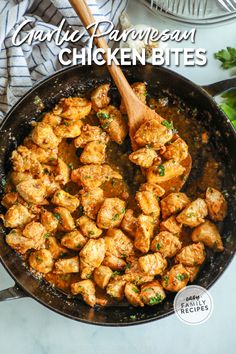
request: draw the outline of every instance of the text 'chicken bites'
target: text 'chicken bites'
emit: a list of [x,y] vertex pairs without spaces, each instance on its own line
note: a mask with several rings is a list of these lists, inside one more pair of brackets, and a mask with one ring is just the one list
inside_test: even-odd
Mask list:
[[[222,221],[227,213],[227,203],[222,193],[213,187],[208,187],[205,191],[205,195],[190,199],[185,193],[173,190],[167,194],[164,183],[184,174],[185,168],[181,163],[188,157],[188,146],[184,140],[179,137],[170,121],[146,120],[137,130],[134,137],[137,147],[136,151],[126,148],[128,131],[127,113],[122,100],[119,109],[110,94],[110,84],[104,83],[85,96],[62,98],[53,109],[45,114],[40,122],[34,123],[32,131],[20,146],[12,152],[11,160],[12,166],[1,202],[6,211],[1,217],[4,225],[7,229],[6,243],[23,257],[30,269],[56,286],[86,302],[89,306],[112,304],[126,299],[134,307],[152,306],[160,304],[168,296],[168,292],[177,292],[195,280],[205,261],[207,248],[214,252],[222,252],[224,248],[220,232],[215,222]],[[143,103],[147,103],[147,87],[145,83],[138,82],[132,85],[133,90]]]

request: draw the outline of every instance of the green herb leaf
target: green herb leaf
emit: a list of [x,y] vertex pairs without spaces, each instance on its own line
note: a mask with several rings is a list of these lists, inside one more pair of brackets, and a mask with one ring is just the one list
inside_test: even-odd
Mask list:
[[157,243],[156,246],[156,250],[160,250],[161,246],[160,243]]
[[165,174],[165,169],[164,165],[159,165],[158,167],[158,171],[160,176],[164,176]]
[[59,213],[54,213],[54,217],[59,221],[60,221],[61,217]]
[[112,217],[112,221],[116,221],[119,217],[119,214],[115,214],[113,218]]
[[98,112],[97,115],[97,117],[103,120],[109,119],[110,117],[111,116],[107,113],[103,112]]
[[163,301],[163,296],[159,295],[161,294],[156,294],[156,296],[155,296],[151,298],[150,297],[149,304],[151,305],[155,305]]
[[185,279],[185,275],[183,274],[177,274],[176,277],[179,281],[183,281]]
[[130,319],[132,320],[136,320],[136,315],[130,315]]
[[171,122],[173,121],[169,122],[166,120],[162,121],[161,124],[167,128],[167,129],[172,130],[174,129],[173,122]]
[[236,66],[236,48],[228,47],[225,49],[223,49],[219,51],[214,54],[215,58],[222,62],[221,66],[225,69],[227,69],[232,68]]

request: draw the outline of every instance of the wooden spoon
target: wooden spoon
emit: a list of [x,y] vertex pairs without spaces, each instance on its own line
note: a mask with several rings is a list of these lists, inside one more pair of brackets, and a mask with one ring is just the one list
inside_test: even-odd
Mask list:
[[[141,102],[135,94],[128,82],[119,66],[115,65],[113,61],[112,65],[106,65],[111,75],[122,98],[127,111],[129,128],[129,133],[133,149],[133,150],[137,150],[137,145],[134,140],[134,136],[137,130],[144,121],[154,119],[160,122],[165,120],[153,110]],[[85,0],[69,0],[72,6],[78,15],[85,28],[96,22]],[[181,189],[185,182],[191,170],[192,161],[190,154],[185,160],[180,163],[185,167],[184,176],[174,178],[163,184],[163,188],[168,192],[175,190],[177,191]],[[105,51],[104,58],[107,62],[107,55],[108,45],[103,36],[99,38],[94,38],[95,45],[99,48],[103,48]],[[86,29],[91,37],[92,37],[94,29],[92,28]],[[98,30],[96,34],[100,33]]]

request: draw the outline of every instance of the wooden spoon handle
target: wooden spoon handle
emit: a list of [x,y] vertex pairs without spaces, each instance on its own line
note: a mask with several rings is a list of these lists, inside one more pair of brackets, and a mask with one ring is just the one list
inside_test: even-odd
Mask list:
[[[126,107],[127,111],[129,112],[130,103],[130,99],[137,101],[137,103],[140,103],[137,97],[134,93],[123,73],[119,66],[118,66],[112,62],[112,64],[107,66],[110,73],[117,87]],[[81,20],[85,28],[92,24],[96,22],[85,0],[69,0],[72,6]],[[107,54],[108,46],[106,41],[103,36],[98,38],[94,38],[94,42],[97,47],[105,50],[105,54],[103,56],[105,61],[107,62]],[[91,37],[93,34],[94,28],[86,29]],[[99,30],[95,34],[100,34]]]

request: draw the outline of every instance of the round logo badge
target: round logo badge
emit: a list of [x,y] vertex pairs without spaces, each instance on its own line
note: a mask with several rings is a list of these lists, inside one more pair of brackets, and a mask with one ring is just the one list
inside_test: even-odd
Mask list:
[[174,300],[174,307],[175,313],[180,320],[185,323],[189,325],[198,325],[203,323],[207,321],[210,317],[213,311],[213,300],[211,294],[204,288],[200,286],[196,285],[187,286],[177,293]]

